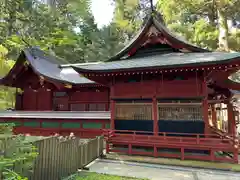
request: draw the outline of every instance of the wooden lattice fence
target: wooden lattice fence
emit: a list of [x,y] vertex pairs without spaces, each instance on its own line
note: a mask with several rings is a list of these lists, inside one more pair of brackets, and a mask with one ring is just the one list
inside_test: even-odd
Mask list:
[[[62,178],[66,177],[74,173],[79,169],[82,168],[101,155],[102,155],[104,146],[103,145],[103,137],[97,137],[94,139],[86,140],[75,137],[69,138],[70,137],[65,138],[55,137],[51,137],[45,139],[34,142],[33,144],[37,147],[39,154],[35,160],[33,167],[33,171],[28,173],[29,180],[58,180]],[[22,163],[17,163],[13,168],[19,170]]]

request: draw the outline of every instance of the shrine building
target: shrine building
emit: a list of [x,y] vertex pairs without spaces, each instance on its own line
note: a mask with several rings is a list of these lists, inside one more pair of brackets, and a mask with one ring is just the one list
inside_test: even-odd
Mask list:
[[[181,157],[181,159],[192,158],[210,160],[222,160],[221,158],[215,157],[214,153],[218,151],[226,151],[234,153],[232,161],[237,162],[237,151],[238,141],[235,141],[236,131],[236,125],[235,112],[231,100],[233,96],[232,90],[240,90],[239,84],[229,79],[229,76],[239,70],[240,60],[240,53],[216,52],[201,48],[191,44],[176,36],[167,29],[165,25],[162,17],[159,13],[154,11],[151,15],[148,15],[142,27],[135,37],[118,53],[107,61],[98,64],[80,65],[71,65],[75,70],[89,79],[110,88],[110,110],[111,115],[110,124],[111,130],[108,141],[109,143],[108,151],[117,152],[128,152],[128,154],[140,154],[170,157]],[[227,111],[227,127],[226,131],[217,126],[217,122],[222,120],[218,113],[220,104],[225,104]],[[204,157],[185,154],[191,149],[200,149],[207,150],[209,156]],[[161,151],[165,148],[176,149],[179,153],[175,155]],[[227,144],[220,140],[223,134],[233,137]],[[142,152],[137,149],[140,147],[151,147],[152,151]],[[214,138],[209,134],[215,134]],[[210,137],[214,139],[205,139]],[[128,148],[123,150],[122,147]],[[122,148],[115,148],[121,146]]]

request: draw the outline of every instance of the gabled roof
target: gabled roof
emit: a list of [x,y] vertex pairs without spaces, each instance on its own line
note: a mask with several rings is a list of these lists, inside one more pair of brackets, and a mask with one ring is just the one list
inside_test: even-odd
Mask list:
[[84,77],[79,76],[79,75],[74,69],[70,68],[64,70],[59,67],[62,64],[66,64],[67,62],[61,59],[46,53],[43,51],[37,48],[32,48],[24,51],[25,55],[26,55],[27,59],[35,71],[40,75],[44,76],[44,77],[59,81],[72,84],[79,84],[94,83],[93,81],[89,80]]
[[224,64],[234,62],[240,63],[240,53],[234,53],[214,52],[209,52],[205,53],[171,53],[167,54],[155,55],[139,58],[135,58],[129,59],[102,63],[91,65],[83,66],[79,65],[72,66],[75,70],[81,73],[90,72],[95,72],[93,73],[102,72],[115,72],[129,70],[138,70],[150,68],[153,69],[169,68],[178,67],[197,67],[200,65],[213,65]]
[[56,81],[61,83],[74,84],[92,84],[96,83],[84,77],[81,77],[73,68],[69,67],[65,68],[61,68],[60,65],[68,63],[64,60],[59,58],[52,55],[46,53],[38,48],[34,47],[33,47],[23,50],[22,52],[14,66],[6,76],[1,79],[1,84],[7,84],[3,81],[12,77],[14,73],[14,69],[16,69],[18,65],[23,65],[23,62],[20,62],[24,55],[26,61],[36,74],[50,80]]
[[155,35],[158,39],[162,38],[162,44],[165,44],[180,50],[191,52],[210,52],[209,50],[198,47],[186,41],[182,38],[178,37],[168,30],[166,27],[162,17],[157,11],[146,17],[146,21],[142,27],[133,39],[120,51],[114,56],[107,61],[114,61],[126,58],[125,56],[129,56],[127,54],[132,50],[137,47],[137,48],[141,47],[141,45],[145,43],[151,35]]

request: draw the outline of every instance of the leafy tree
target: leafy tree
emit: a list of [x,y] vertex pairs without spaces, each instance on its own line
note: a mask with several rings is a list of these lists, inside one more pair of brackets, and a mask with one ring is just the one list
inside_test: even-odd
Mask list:
[[[5,109],[14,105],[15,93],[15,92],[14,88],[4,87],[3,86],[0,90],[0,109]],[[6,57],[8,51],[4,46],[0,45],[0,76],[2,77],[10,70],[14,63],[14,61],[8,60]]]
[[35,147],[29,142],[27,140],[26,136],[22,135],[13,135],[12,132],[13,125],[11,124],[0,124],[0,145],[1,149],[0,154],[0,179],[2,178],[1,177],[5,179],[13,179],[24,180],[28,179],[26,178],[29,174],[32,169],[33,165],[33,161],[36,157],[37,155],[37,151]]
[[[158,0],[157,5],[157,10],[163,13],[165,19],[169,27],[181,35],[186,37],[187,40],[196,44],[202,47],[208,48],[214,50],[216,49],[225,51],[234,50],[238,49],[239,46],[237,38],[239,30],[236,29],[237,33],[230,33],[228,23],[230,21],[235,21],[239,15],[239,11],[237,7],[240,7],[240,2],[236,0],[201,0],[195,1],[189,0],[185,0],[180,3],[176,0],[171,0],[167,1],[163,0]],[[231,28],[234,29],[234,27]]]

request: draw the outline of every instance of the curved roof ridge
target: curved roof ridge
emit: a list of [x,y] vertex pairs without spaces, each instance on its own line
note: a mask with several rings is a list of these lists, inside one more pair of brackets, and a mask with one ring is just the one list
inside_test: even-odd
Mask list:
[[122,49],[115,55],[108,60],[106,62],[118,60],[123,56],[125,55],[127,51],[129,51],[132,47],[144,34],[147,29],[148,31],[148,29],[152,22],[152,16],[149,16],[149,15],[145,18],[147,19],[145,23],[142,27],[132,39],[128,42],[126,46]]
[[0,80],[0,84],[9,86],[13,80],[13,76],[19,73],[19,68],[17,68],[19,65],[22,66],[24,62],[27,62],[32,69],[38,76],[42,76],[47,79],[51,81],[56,81],[65,84],[77,85],[80,84],[96,84],[95,82],[84,77],[79,75],[74,69],[70,67],[66,69],[61,69],[60,64],[58,57],[49,54],[36,47],[28,47],[21,51],[21,53],[18,58],[11,70],[3,77]]
[[202,48],[192,44],[181,38],[177,37],[177,35],[175,35],[167,28],[164,20],[163,17],[160,12],[153,10],[155,11],[151,11],[151,14],[149,14],[143,19],[147,19],[144,22],[142,27],[138,32],[127,44],[127,45],[112,57],[105,62],[120,60],[130,49],[132,49],[145,34],[149,28],[153,25],[157,28],[157,30],[161,32],[166,36],[172,41],[174,41],[180,44],[183,44],[193,52],[210,52],[209,50]]

